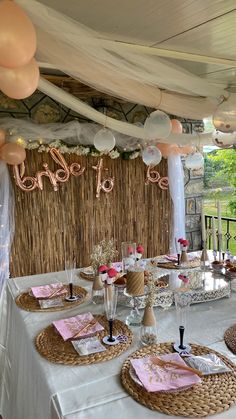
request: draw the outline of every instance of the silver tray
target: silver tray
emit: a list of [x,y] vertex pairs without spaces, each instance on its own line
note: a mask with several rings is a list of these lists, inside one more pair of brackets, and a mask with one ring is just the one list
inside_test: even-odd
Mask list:
[[[226,297],[230,297],[231,291],[231,283],[228,281],[219,274],[210,271],[206,272],[200,271],[188,272],[188,276],[190,280],[189,285],[192,295],[192,304],[205,302],[220,299]],[[170,284],[168,288],[161,288],[156,290],[155,297],[154,306],[159,306],[163,308],[169,308],[174,302],[174,293],[183,285],[182,281],[178,278],[178,274],[173,273],[165,276],[166,281]],[[140,309],[144,308],[146,301],[146,295],[135,297]],[[133,307],[133,299],[126,296],[125,299],[125,304],[129,307]]]

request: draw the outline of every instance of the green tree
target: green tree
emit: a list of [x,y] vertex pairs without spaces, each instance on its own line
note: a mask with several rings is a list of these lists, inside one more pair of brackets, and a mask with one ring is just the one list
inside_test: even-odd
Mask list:
[[214,154],[209,156],[209,159],[215,164],[219,164],[218,169],[217,176],[223,176],[227,178],[230,184],[234,189],[233,198],[229,203],[229,208],[232,214],[236,216],[236,148],[231,148],[233,149],[225,149],[217,150]]

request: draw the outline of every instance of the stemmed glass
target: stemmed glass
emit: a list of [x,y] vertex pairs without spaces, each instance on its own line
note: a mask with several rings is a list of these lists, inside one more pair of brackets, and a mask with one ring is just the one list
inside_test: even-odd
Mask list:
[[126,272],[129,268],[133,267],[136,261],[136,243],[132,242],[122,242],[121,247],[122,257],[123,267],[123,271]]
[[180,341],[180,342],[174,344],[174,349],[178,352],[184,352],[188,353],[192,350],[191,349],[190,345],[186,344],[184,344],[184,332],[186,328],[187,322],[187,317],[189,309],[190,304],[192,300],[192,294],[191,290],[187,289],[183,290],[180,289],[174,293],[174,297],[177,315],[177,320],[179,325]]
[[[128,270],[132,270],[134,268],[136,261],[136,243],[134,242],[122,242],[121,247],[122,257],[123,267],[123,271],[127,273]],[[126,296],[131,297],[132,309],[129,316],[126,319],[126,324],[131,325],[140,325],[141,323],[142,317],[138,309],[138,300],[136,296],[134,295],[129,295],[126,290],[124,292]]]
[[113,320],[115,319],[117,302],[118,292],[118,288],[112,284],[110,285],[105,285],[104,292],[104,303],[106,315],[107,319],[109,323],[109,335],[104,337],[103,340],[104,343],[110,345],[115,345],[119,343],[119,341],[116,336],[113,336]]
[[72,302],[72,301],[76,301],[79,297],[73,293],[73,285],[75,277],[76,263],[75,258],[71,259],[73,260],[66,260],[65,265],[65,269],[67,280],[67,282],[69,285],[70,294],[69,297],[66,297],[66,300]]

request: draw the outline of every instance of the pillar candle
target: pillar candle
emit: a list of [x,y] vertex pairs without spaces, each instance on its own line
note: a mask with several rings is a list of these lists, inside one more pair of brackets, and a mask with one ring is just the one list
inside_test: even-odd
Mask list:
[[205,241],[206,239],[206,234],[205,223],[205,219],[203,206],[202,205],[201,214],[201,218],[202,234],[202,241]]
[[218,235],[222,234],[222,227],[221,212],[221,203],[222,202],[218,201],[217,206],[218,223]]
[[215,223],[215,219],[216,218],[212,217],[212,242],[213,250],[217,251],[217,243],[216,232]]

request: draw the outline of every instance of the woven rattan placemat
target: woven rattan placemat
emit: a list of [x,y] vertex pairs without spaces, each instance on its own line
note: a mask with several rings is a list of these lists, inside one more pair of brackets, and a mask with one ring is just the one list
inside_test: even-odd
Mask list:
[[235,355],[236,353],[236,325],[233,325],[226,330],[224,334],[224,339],[227,346]]
[[[88,293],[87,292],[84,288],[80,287],[81,286],[74,285],[73,288],[73,293],[76,295],[80,295],[79,299],[73,302],[68,302],[70,301],[63,300],[63,306],[57,307],[45,308],[41,308],[37,299],[33,296],[28,293],[30,292],[24,292],[20,294],[20,295],[16,297],[15,301],[18,307],[24,310],[32,312],[51,312],[65,310],[71,308],[72,308],[83,303]],[[69,287],[68,285],[64,285],[68,290],[68,296],[69,294]]]
[[[128,339],[127,342],[118,344],[113,346],[109,346],[103,345],[106,347],[106,351],[88,355],[89,356],[80,356],[75,350],[71,342],[67,341],[65,342],[56,330],[53,325],[47,327],[36,336],[35,343],[36,348],[40,354],[50,362],[69,365],[86,365],[106,361],[115,358],[128,349],[132,341],[132,333],[124,323],[118,320],[114,320],[113,333],[114,335],[126,335]],[[108,334],[108,322],[105,316],[99,315],[93,315],[104,328],[104,330],[97,334],[101,339]]]
[[81,271],[77,274],[82,278],[90,281],[93,281],[95,279],[95,275],[86,273],[86,272]]
[[193,354],[198,355],[210,353],[216,353],[226,364],[232,368],[232,373],[226,373],[204,376],[201,383],[192,387],[192,388],[174,393],[163,393],[159,392],[153,393],[148,392],[142,387],[133,381],[129,374],[130,366],[130,358],[140,358],[145,356],[165,354],[173,352],[172,343],[160,343],[162,344],[149,346],[135,352],[126,360],[122,367],[121,374],[121,380],[123,385],[128,392],[136,401],[150,409],[158,411],[166,414],[187,417],[204,417],[225,411],[236,403],[236,366],[230,360],[219,353],[203,346],[195,345],[191,344]]

